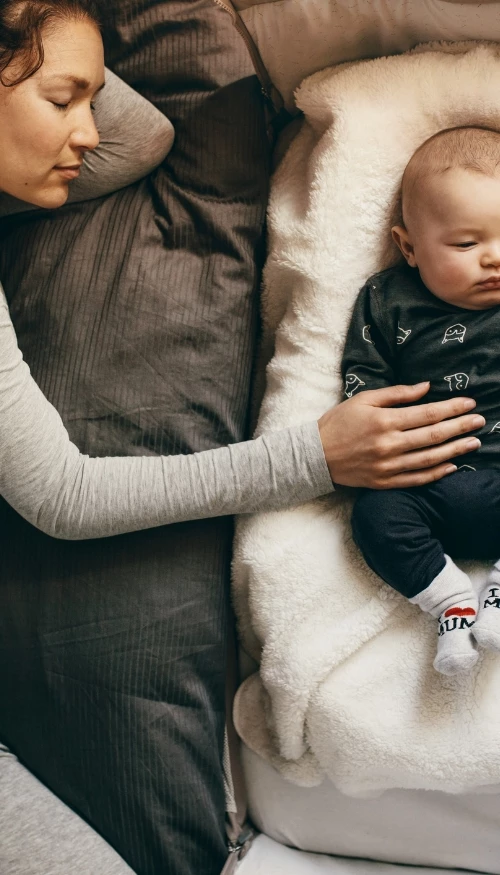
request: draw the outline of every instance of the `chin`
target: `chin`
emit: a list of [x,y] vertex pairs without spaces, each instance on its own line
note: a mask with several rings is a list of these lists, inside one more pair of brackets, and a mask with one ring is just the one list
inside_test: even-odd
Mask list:
[[62,185],[50,190],[44,190],[33,194],[33,198],[29,201],[36,206],[46,209],[56,209],[64,205],[68,199],[69,191],[68,185]]

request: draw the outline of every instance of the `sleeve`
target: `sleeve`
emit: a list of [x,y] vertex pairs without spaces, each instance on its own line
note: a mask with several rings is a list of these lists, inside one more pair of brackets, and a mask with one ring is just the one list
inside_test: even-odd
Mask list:
[[0,494],[28,521],[49,535],[65,539],[97,538],[199,518],[272,510],[300,503],[330,492],[333,488],[316,422],[268,434],[255,440],[185,456],[92,458],[82,454],[70,440],[61,418],[36,385],[18,347],[5,296],[0,285]]
[[360,391],[387,387],[395,383],[393,364],[394,357],[376,298],[377,287],[369,280],[360,291],[353,310],[346,340],[342,361],[342,376],[344,383],[344,395],[348,399]]
[[[68,203],[88,200],[102,196],[131,184],[146,175],[161,163],[172,147],[175,132],[170,121],[146,99],[110,71],[106,69],[105,87],[95,98],[95,122],[100,135],[100,143],[94,151],[85,153],[83,166],[79,178],[70,184]],[[5,194],[0,193],[0,216],[38,209],[31,204]]]

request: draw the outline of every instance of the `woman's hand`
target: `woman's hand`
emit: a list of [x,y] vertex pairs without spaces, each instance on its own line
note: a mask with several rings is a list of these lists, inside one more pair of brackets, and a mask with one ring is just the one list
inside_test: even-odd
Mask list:
[[476,406],[473,399],[459,397],[444,401],[394,409],[395,405],[414,403],[426,394],[430,386],[429,382],[412,386],[397,386],[363,392],[329,410],[318,423],[326,459],[333,482],[340,485],[377,489],[404,488],[423,485],[438,480],[457,468],[448,460],[476,449],[481,443],[476,437],[458,437],[481,427],[486,423],[482,416],[469,412]]

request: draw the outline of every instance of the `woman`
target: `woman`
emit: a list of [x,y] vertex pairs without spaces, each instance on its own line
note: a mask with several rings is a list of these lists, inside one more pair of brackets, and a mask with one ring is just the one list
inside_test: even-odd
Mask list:
[[[0,494],[25,518],[51,536],[76,539],[101,537],[196,518],[273,509],[310,499],[332,491],[332,480],[349,485],[392,485],[415,485],[444,475],[449,458],[467,450],[463,441],[401,459],[402,453],[445,440],[473,428],[466,416],[449,423],[438,432],[427,429],[410,441],[402,432],[428,424],[431,418],[425,408],[415,411],[407,424],[401,417],[379,416],[376,423],[370,413],[374,402],[371,392],[367,404],[357,404],[362,417],[353,415],[351,402],[329,412],[322,419],[241,444],[185,457],[88,459],[71,443],[59,415],[41,394],[21,359],[3,291],[0,300]],[[97,148],[99,137],[92,115],[92,102],[104,85],[103,49],[94,4],[85,0],[5,0],[0,15],[0,190],[36,206],[54,209],[67,201],[69,183],[79,176],[84,155]],[[416,399],[426,388],[377,395],[377,407]],[[464,412],[464,405],[449,402],[433,416],[435,422]],[[382,433],[392,440],[387,454],[377,452],[377,441]],[[112,188],[112,166],[108,168],[107,189]],[[387,455],[389,464],[377,465],[379,455]]]
[[[45,531],[60,537],[96,537],[191,518],[277,507],[316,496],[332,488],[325,457],[338,482],[368,485],[381,470],[374,439],[391,438],[395,460],[391,474],[409,467],[434,466],[427,474],[406,475],[434,479],[445,471],[441,460],[460,450],[460,444],[400,461],[402,450],[438,442],[440,434],[424,429],[409,446],[400,410],[397,429],[392,412],[350,403],[314,423],[228,449],[166,459],[87,459],[69,441],[61,420],[36,388],[21,360],[5,302],[3,302],[0,348],[0,491],[21,514]],[[97,136],[90,105],[103,80],[102,45],[91,6],[80,2],[3,2],[0,14],[0,49],[3,60],[3,82],[0,93],[0,189],[41,207],[57,207],[66,201],[69,181],[77,175],[82,156],[97,147]],[[415,399],[424,389],[378,396],[382,405]],[[450,436],[470,428],[467,418],[446,425]],[[433,421],[458,414],[462,408],[447,406]],[[107,872],[106,866],[92,858],[88,871]],[[108,178],[108,189],[124,184],[122,178]],[[37,37],[42,39],[44,59],[37,55]],[[423,426],[430,421],[424,413],[414,424]],[[12,778],[13,792],[20,793],[20,780]],[[48,866],[40,866],[40,871],[56,871]],[[112,175],[117,169],[114,162],[108,169]],[[28,791],[32,807],[35,793]]]
[[[22,362],[3,295],[0,326],[0,493],[24,517],[47,533],[62,538],[93,538],[200,517],[270,508],[311,498],[332,489],[316,423],[251,443],[189,457],[112,459],[90,459],[80,454],[70,442],[58,414],[41,395]],[[78,177],[84,154],[95,149],[100,139],[92,116],[92,103],[104,84],[103,48],[91,6],[74,1],[9,3],[12,25],[10,31],[7,10],[3,14],[4,44],[15,45],[15,31],[25,40],[38,16],[38,30],[43,36],[44,61],[18,50],[4,50],[5,67],[0,92],[0,190],[40,207],[57,208],[67,200],[69,182]]]

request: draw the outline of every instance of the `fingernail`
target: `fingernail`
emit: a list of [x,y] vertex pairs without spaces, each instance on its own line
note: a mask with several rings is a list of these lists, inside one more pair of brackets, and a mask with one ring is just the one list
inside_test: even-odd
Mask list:
[[450,474],[455,472],[456,470],[457,472],[457,466],[455,465],[451,465],[446,467],[444,473],[446,474]]
[[480,415],[477,415],[473,417],[472,422],[473,427],[481,427],[486,424],[485,423],[486,421],[484,417]]
[[473,409],[476,405],[476,404],[475,400],[471,399],[464,399],[464,409],[468,410]]
[[480,440],[476,438],[471,438],[473,439],[468,440],[466,444],[466,447],[471,449],[475,449],[479,447],[481,445],[481,441]]
[[414,383],[414,388],[419,389],[421,389],[425,387],[430,385],[430,383],[429,381],[425,381],[415,384]]

